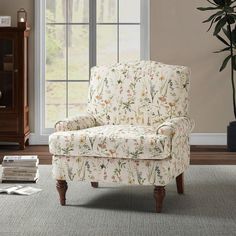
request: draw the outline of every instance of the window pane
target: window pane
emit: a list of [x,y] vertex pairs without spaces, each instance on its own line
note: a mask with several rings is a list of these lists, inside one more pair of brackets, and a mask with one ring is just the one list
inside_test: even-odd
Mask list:
[[123,23],[140,23],[140,0],[119,0],[119,21]]
[[61,25],[47,25],[46,28],[46,80],[65,80],[66,78],[66,27]]
[[68,20],[69,22],[78,23],[88,23],[89,21],[89,0],[69,0],[68,5]]
[[97,0],[97,22],[100,23],[117,23],[117,0]]
[[69,80],[89,80],[89,26],[87,25],[69,25],[68,28],[68,57],[69,55],[68,62],[68,68]]
[[51,23],[55,22],[60,23],[58,22],[62,23],[66,22],[66,1],[52,0],[46,0],[46,21],[47,23]]
[[97,63],[98,65],[107,64],[113,63],[117,61],[117,26],[111,25],[98,25],[97,28]]
[[140,58],[140,26],[132,25],[120,25],[120,61],[126,61],[135,60],[139,60]]
[[46,82],[45,95],[45,107],[46,105],[45,114],[45,124],[46,128],[50,128],[54,127],[55,123],[61,119],[65,118],[66,116],[66,83],[60,82]]
[[85,112],[87,107],[88,93],[88,82],[69,82],[68,85],[68,94],[69,110],[69,114],[70,118],[72,116],[78,115],[78,113],[80,113]]

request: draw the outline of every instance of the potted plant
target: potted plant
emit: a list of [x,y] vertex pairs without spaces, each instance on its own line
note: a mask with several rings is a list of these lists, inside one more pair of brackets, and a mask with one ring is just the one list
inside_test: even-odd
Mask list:
[[[235,120],[236,120],[236,96],[234,76],[234,70],[236,70],[236,51],[235,53],[236,47],[236,0],[206,0],[210,3],[210,7],[200,7],[196,9],[203,11],[213,11],[213,14],[207,19],[202,22],[205,23],[209,23],[208,32],[214,25],[214,30],[213,35],[218,39],[224,44],[224,48],[220,50],[214,53],[228,52],[228,56],[224,59],[219,71],[224,70],[230,61],[231,77],[232,90],[233,100],[233,109]],[[227,130],[227,145],[229,151],[236,151],[236,121],[233,121],[229,123]]]

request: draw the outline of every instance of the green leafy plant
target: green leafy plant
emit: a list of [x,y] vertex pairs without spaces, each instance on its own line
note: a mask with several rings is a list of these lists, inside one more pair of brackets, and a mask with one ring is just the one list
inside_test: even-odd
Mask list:
[[224,60],[220,68],[220,72],[225,69],[229,61],[231,62],[231,79],[233,94],[233,108],[235,119],[236,119],[236,96],[234,76],[234,70],[236,70],[236,56],[235,52],[236,48],[236,0],[205,0],[210,3],[210,7],[200,7],[196,9],[203,11],[214,11],[214,13],[207,19],[202,22],[205,23],[210,23],[209,27],[207,31],[209,31],[214,25],[214,30],[213,35],[219,39],[225,46],[224,48],[214,53],[229,52],[228,56]]

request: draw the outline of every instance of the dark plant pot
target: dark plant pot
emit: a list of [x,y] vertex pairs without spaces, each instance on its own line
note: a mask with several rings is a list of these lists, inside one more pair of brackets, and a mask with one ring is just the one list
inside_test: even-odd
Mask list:
[[227,128],[227,145],[228,151],[232,152],[236,152],[236,121],[232,121],[234,122],[230,122]]

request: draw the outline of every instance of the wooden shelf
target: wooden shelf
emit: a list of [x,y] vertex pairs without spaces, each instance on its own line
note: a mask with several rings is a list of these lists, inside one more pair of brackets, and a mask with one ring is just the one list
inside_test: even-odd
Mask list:
[[0,71],[0,73],[5,74],[9,74],[14,72],[12,71]]

